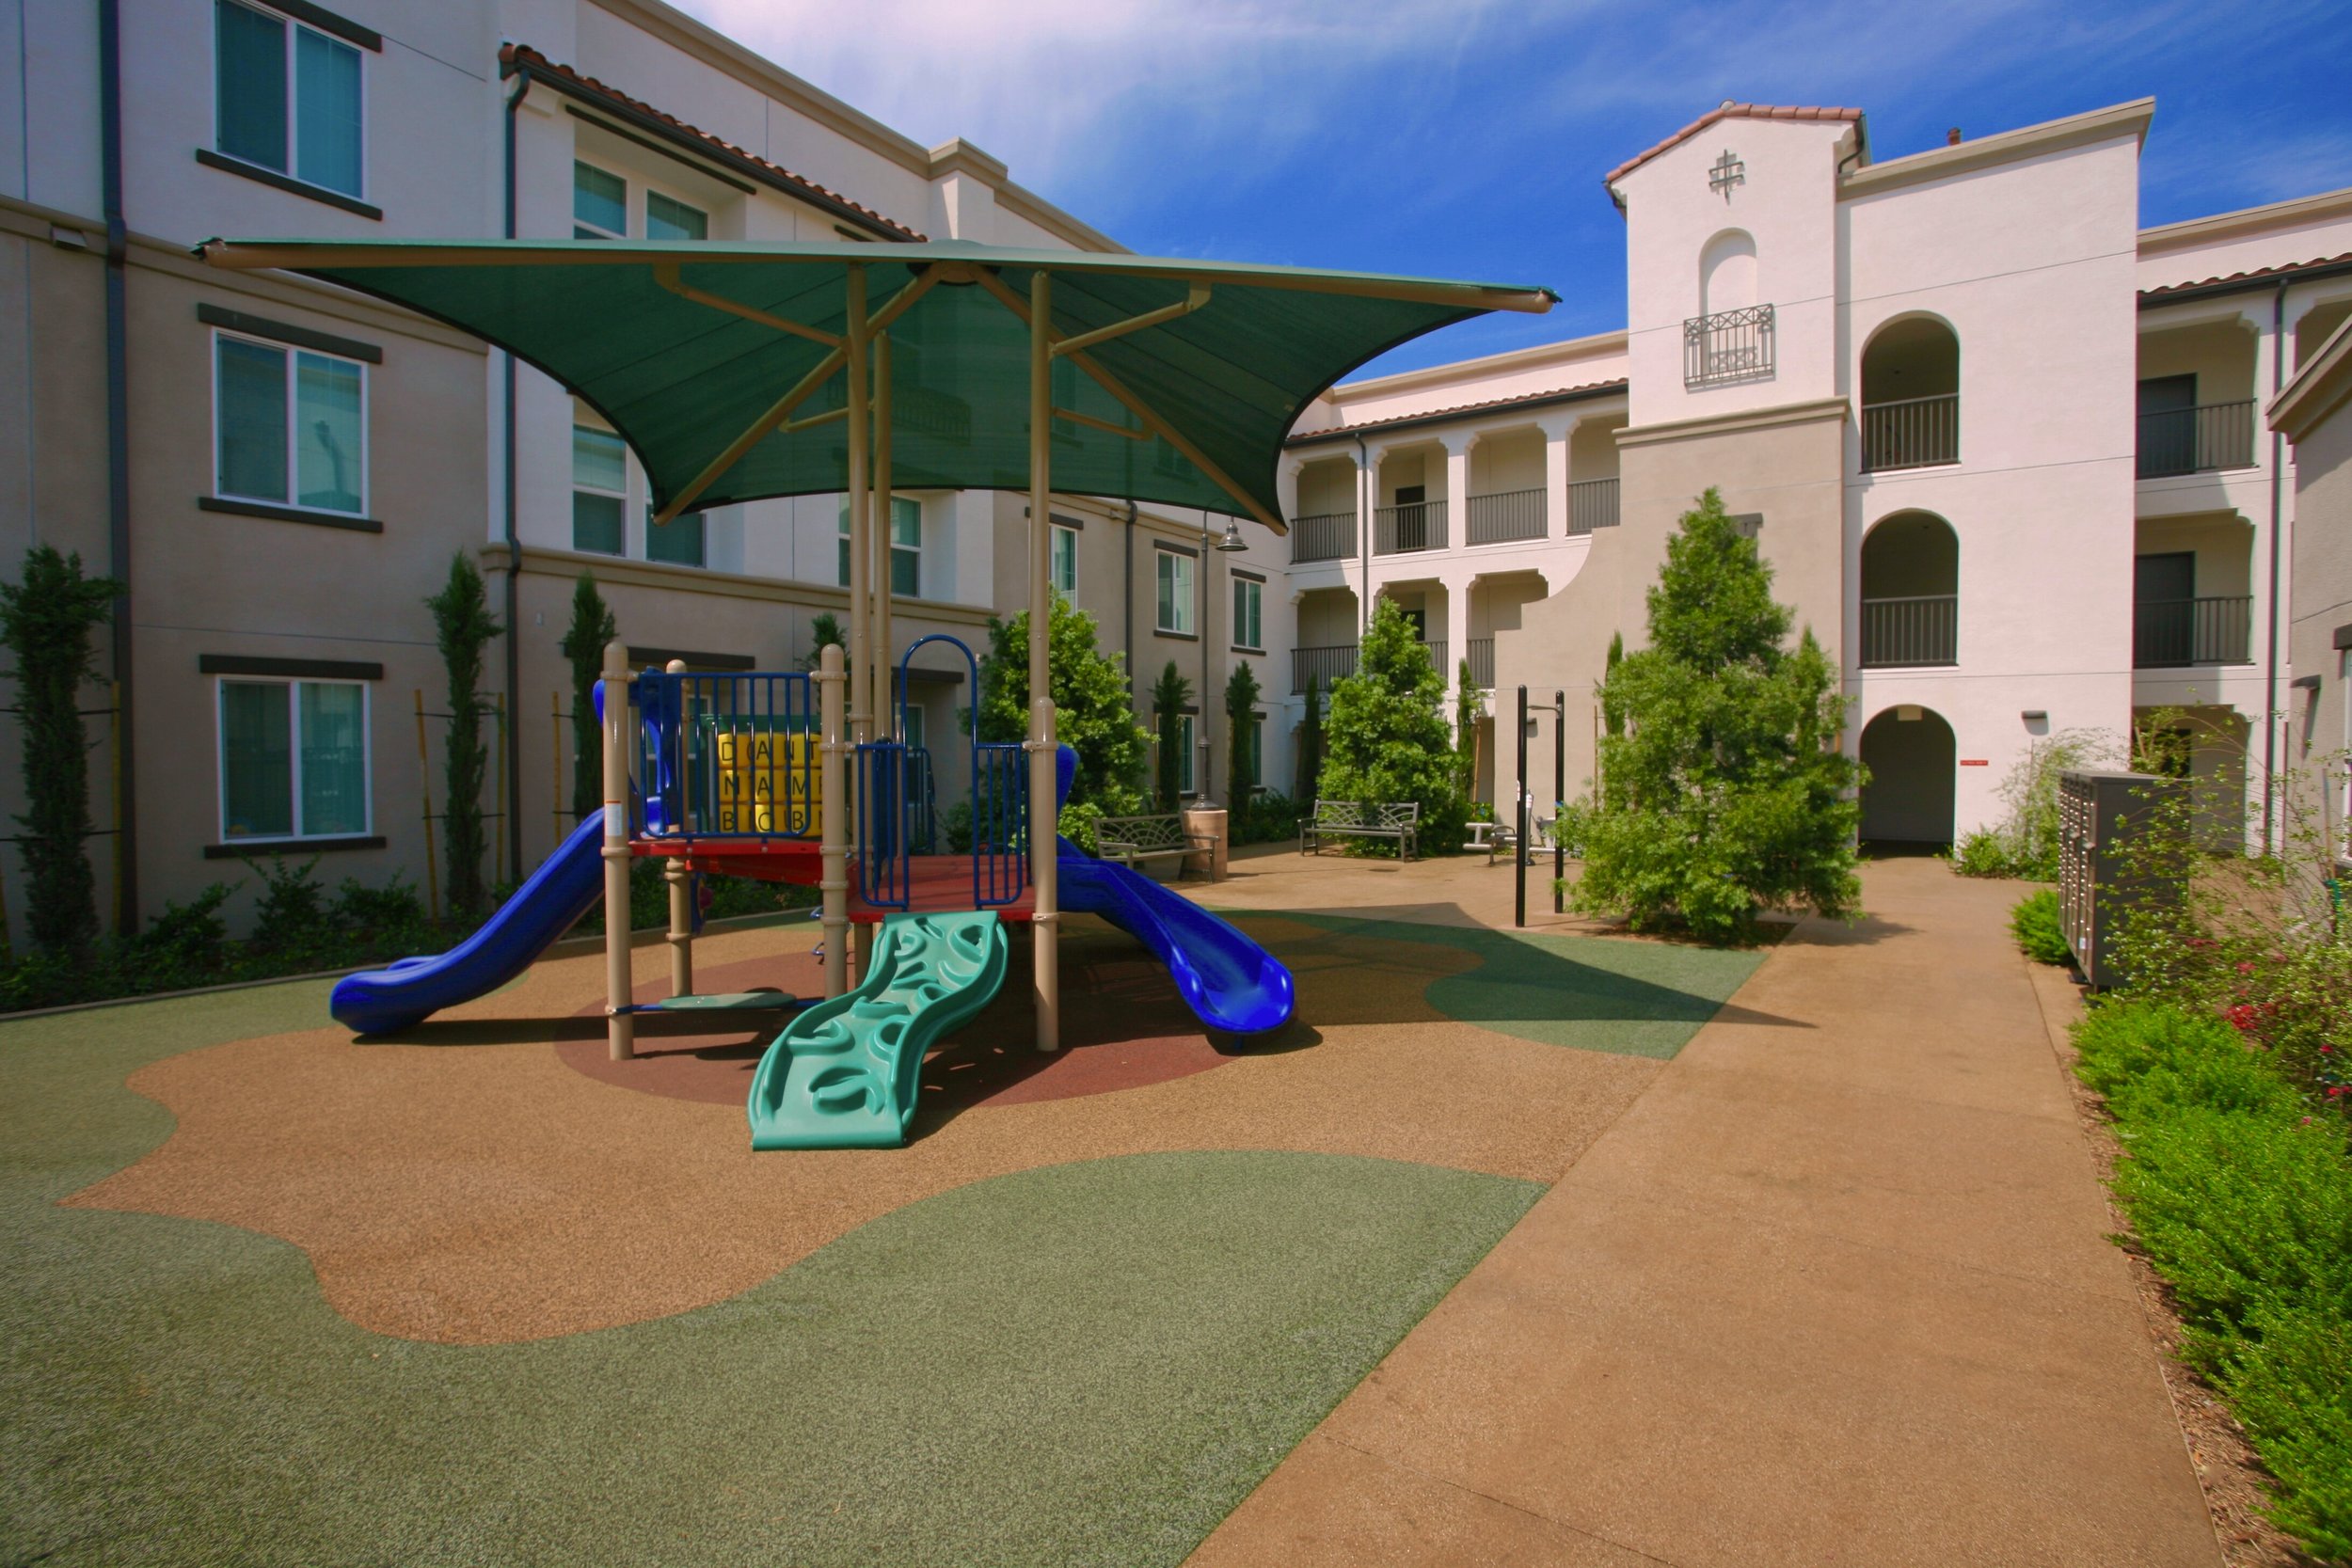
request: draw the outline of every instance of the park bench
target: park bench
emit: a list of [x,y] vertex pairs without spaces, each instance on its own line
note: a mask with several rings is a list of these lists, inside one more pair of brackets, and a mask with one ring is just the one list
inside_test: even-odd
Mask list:
[[1419,802],[1359,802],[1317,799],[1311,817],[1302,819],[1299,825],[1301,854],[1318,852],[1325,838],[1350,837],[1395,840],[1402,860],[1412,860],[1417,843]]
[[1213,848],[1213,841],[1207,834],[1188,833],[1179,814],[1104,817],[1097,821],[1095,831],[1098,858],[1136,867],[1137,863],[1170,859],[1179,861]]

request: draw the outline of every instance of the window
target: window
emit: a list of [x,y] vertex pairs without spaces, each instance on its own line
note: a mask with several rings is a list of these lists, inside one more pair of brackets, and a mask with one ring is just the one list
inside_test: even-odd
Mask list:
[[707,238],[707,215],[700,210],[658,192],[647,191],[645,238],[654,241],[701,241]]
[[356,515],[365,513],[364,366],[353,360],[215,333],[215,493],[220,496]]
[[221,680],[218,719],[222,839],[226,841],[364,835],[369,832],[367,699],[364,686],[350,682]]
[[1161,631],[1192,636],[1196,631],[1195,590],[1194,586],[1196,562],[1192,557],[1165,549],[1156,552],[1156,628]]
[[[922,511],[920,500],[900,497],[892,499],[891,591],[895,596],[919,597]],[[838,514],[838,540],[837,569],[839,585],[847,588],[850,582],[850,520],[847,497],[843,499]]]
[[591,427],[576,425],[573,434],[573,549],[616,556],[626,554],[627,448],[616,435]]
[[574,162],[574,199],[575,239],[621,239],[627,236],[627,183],[621,177],[582,162]]
[[361,193],[362,125],[359,50],[328,35],[232,0],[215,0],[215,140],[220,153],[356,198]]
[[656,526],[653,521],[653,509],[648,505],[645,537],[645,556],[648,561],[699,567],[707,565],[705,517],[700,512],[680,514],[666,524]]
[[1050,571],[1052,587],[1066,598],[1074,602],[1077,580],[1078,531],[1056,525],[1050,531],[1051,552]]
[[1197,794],[1196,771],[1197,764],[1197,721],[1195,715],[1184,714],[1178,716],[1178,787],[1180,795],[1190,796]]
[[1232,578],[1232,643],[1237,648],[1254,651],[1263,649],[1262,624],[1263,582],[1237,575]]

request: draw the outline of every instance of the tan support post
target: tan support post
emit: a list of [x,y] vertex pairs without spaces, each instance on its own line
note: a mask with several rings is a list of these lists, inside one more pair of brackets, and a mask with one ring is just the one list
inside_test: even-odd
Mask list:
[[611,1058],[617,1061],[633,1058],[634,1017],[627,1010],[633,1003],[630,943],[629,893],[630,868],[628,798],[628,756],[634,723],[629,699],[627,645],[617,641],[606,644],[604,662],[603,758],[604,803],[602,857],[604,861],[608,1035]]
[[1028,798],[1032,895],[1034,1001],[1037,1051],[1049,1054],[1058,1049],[1058,843],[1056,803],[1056,724],[1050,687],[1051,547],[1051,275],[1041,266],[1032,274],[1030,308],[1030,556],[1028,667],[1030,696]]
[[871,678],[871,544],[868,385],[868,342],[866,319],[866,278],[862,266],[853,264],[846,270],[847,321],[845,336],[847,382],[847,497],[850,565],[848,667],[849,680],[849,738],[854,745],[872,737]]
[[872,342],[874,431],[873,466],[877,541],[874,602],[874,735],[882,739],[898,739],[895,699],[896,651],[892,627],[892,603],[895,574],[895,520],[893,500],[892,449],[891,343],[885,335]]
[[[687,861],[675,857],[666,860],[664,876],[668,890],[669,937],[673,996],[692,996],[692,887]],[[682,701],[680,705],[677,764],[682,801],[692,800],[687,770],[689,765],[690,720]],[[683,659],[671,659],[665,669],[672,675],[685,674],[687,667]],[[684,824],[670,824],[675,831]]]
[[848,848],[844,722],[844,689],[846,678],[842,648],[831,642],[823,648],[815,678],[818,687],[820,735],[820,881],[824,986],[827,998],[838,997],[848,990],[847,968],[849,937],[847,856]]

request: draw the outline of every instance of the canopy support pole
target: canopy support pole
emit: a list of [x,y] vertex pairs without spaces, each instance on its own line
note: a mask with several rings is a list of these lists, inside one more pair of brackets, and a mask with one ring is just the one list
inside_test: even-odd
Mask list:
[[1030,529],[1028,658],[1030,710],[1028,766],[1029,847],[1031,863],[1034,999],[1037,1051],[1049,1054],[1058,1050],[1058,856],[1056,718],[1050,685],[1051,576],[1052,337],[1050,272],[1041,267],[1032,274],[1028,315],[1030,330]]
[[603,800],[602,841],[609,1056],[617,1062],[634,1056],[633,985],[630,941],[629,754],[635,741],[626,644],[615,640],[605,646],[603,665]]
[[874,587],[875,663],[874,668],[876,735],[882,739],[898,739],[895,684],[897,657],[892,626],[896,536],[892,467],[892,411],[891,342],[885,334],[872,341],[874,400],[873,483],[878,522]]
[[[866,335],[866,281],[863,266],[851,266],[847,273],[847,319],[845,342],[848,388],[848,496],[850,550],[849,722],[851,744],[860,746],[871,738],[870,499],[868,343]],[[866,825],[852,825],[859,843],[864,841]]]

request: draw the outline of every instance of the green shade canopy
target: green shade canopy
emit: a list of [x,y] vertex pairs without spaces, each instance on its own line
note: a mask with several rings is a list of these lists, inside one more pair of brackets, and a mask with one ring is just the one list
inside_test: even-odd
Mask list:
[[1029,488],[1029,329],[1025,319],[1033,275],[1050,272],[1053,330],[1066,340],[1156,312],[1148,325],[1058,354],[1052,365],[1054,490],[1248,514],[1281,530],[1276,481],[1281,441],[1310,401],[1359,364],[1420,334],[1493,309],[1546,311],[1557,297],[1547,290],[1095,253],[1000,249],[956,242],[911,245],[426,241],[212,241],[197,249],[214,266],[287,269],[359,291],[468,330],[546,372],[598,411],[640,455],[659,509],[844,491],[849,472],[846,424],[846,374],[838,368],[807,384],[841,357],[853,269],[864,276],[869,320],[882,324],[890,348],[894,488]]

